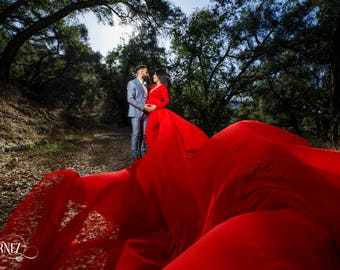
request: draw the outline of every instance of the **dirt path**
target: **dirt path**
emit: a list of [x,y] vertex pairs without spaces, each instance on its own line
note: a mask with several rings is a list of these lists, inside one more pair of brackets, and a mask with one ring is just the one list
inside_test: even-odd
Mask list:
[[91,134],[77,134],[69,135],[64,139],[55,143],[19,152],[0,153],[0,228],[1,228],[15,207],[41,177],[45,174],[51,171],[63,169],[69,169],[76,170],[80,175],[84,175],[119,170],[126,167],[131,164],[130,151],[130,128],[123,128],[110,132],[99,132]]

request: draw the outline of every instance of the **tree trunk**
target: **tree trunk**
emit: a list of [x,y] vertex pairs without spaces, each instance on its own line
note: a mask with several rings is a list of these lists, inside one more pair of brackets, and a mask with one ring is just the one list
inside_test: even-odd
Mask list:
[[74,11],[100,5],[117,3],[121,1],[95,0],[90,1],[85,1],[74,3],[66,7],[49,16],[43,18],[35,23],[29,27],[18,33],[12,38],[5,48],[2,53],[2,57],[0,61],[0,80],[7,81],[10,79],[10,72],[11,66],[16,56],[18,51],[22,45],[34,35],[38,33],[38,32],[65,17]]

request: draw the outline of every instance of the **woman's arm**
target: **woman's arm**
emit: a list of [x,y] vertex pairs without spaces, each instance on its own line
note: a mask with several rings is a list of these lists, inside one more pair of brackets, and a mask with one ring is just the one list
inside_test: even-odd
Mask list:
[[157,105],[157,109],[166,107],[170,102],[169,94],[168,92],[168,88],[164,85],[159,89],[161,92],[161,94],[162,98],[158,104]]

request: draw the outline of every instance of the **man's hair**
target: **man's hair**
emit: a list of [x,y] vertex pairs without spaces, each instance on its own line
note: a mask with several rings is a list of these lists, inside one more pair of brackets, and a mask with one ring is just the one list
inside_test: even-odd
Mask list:
[[137,73],[139,70],[147,68],[147,66],[142,64],[138,65],[137,65],[135,69],[135,73]]

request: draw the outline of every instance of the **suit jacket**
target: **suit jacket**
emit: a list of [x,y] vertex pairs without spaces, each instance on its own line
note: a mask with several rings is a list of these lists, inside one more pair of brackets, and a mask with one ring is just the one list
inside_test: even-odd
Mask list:
[[137,78],[128,82],[127,87],[127,100],[129,104],[128,115],[128,117],[139,117],[143,116],[144,112],[144,106],[147,98],[142,84],[141,83],[138,78]]

